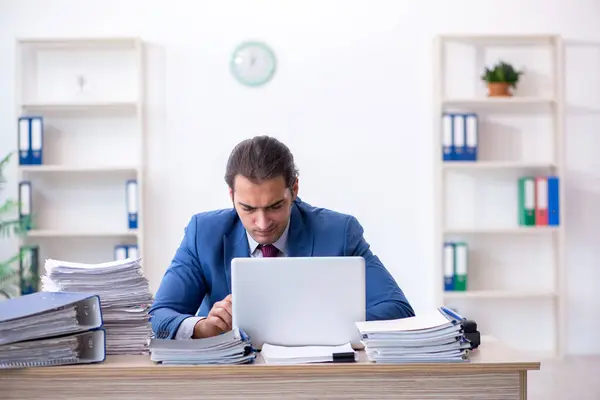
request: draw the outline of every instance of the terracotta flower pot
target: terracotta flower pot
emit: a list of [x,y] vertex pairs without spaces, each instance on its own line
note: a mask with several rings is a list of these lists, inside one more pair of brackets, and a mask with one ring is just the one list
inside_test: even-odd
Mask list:
[[488,83],[488,96],[491,97],[501,97],[512,96],[512,93],[510,92],[510,88],[508,83],[502,82],[494,82],[492,83]]

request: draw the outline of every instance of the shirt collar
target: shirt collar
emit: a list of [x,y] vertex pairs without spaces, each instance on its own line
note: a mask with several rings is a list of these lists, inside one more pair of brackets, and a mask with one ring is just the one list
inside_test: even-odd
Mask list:
[[[290,224],[288,220],[288,223],[284,231],[278,240],[273,244],[277,249],[283,253],[286,253],[287,242],[289,227]],[[254,253],[259,245],[259,243],[254,240],[250,234],[246,232],[247,237],[249,246],[250,254]]]

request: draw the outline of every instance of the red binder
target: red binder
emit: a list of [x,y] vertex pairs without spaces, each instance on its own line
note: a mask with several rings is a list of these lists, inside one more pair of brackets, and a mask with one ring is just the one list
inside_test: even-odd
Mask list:
[[548,226],[548,181],[546,177],[536,177],[535,182],[535,226]]

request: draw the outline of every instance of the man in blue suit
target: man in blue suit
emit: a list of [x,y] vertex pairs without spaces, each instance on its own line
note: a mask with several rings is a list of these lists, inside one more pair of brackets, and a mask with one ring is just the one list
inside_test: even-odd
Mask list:
[[[312,206],[298,199],[298,174],[292,154],[282,142],[267,136],[259,136],[242,142],[236,146],[229,157],[225,177],[234,208],[200,213],[193,216],[186,228],[184,238],[163,278],[150,311],[153,330],[156,338],[182,339],[210,337],[232,329],[230,271],[231,259],[238,257],[262,257],[363,256],[366,262],[366,320],[393,319],[414,316],[414,312],[402,291],[363,237],[363,229],[355,217]],[[199,316],[195,316],[202,303]]]

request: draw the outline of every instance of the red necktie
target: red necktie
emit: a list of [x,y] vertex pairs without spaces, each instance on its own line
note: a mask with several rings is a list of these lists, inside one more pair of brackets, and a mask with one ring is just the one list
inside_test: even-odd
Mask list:
[[270,244],[266,245],[260,245],[263,256],[264,257],[277,257],[279,251],[274,245]]

